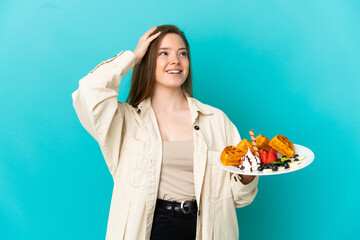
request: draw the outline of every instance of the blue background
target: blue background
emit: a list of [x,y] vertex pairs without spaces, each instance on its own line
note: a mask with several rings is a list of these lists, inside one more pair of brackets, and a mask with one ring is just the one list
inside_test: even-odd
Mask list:
[[[33,0],[29,1],[0,1],[0,79],[0,239],[104,239],[105,235],[113,184],[98,144],[82,127],[72,106],[71,93],[77,89],[79,80],[98,64],[123,50],[134,50],[141,35],[154,25],[174,24],[184,31],[190,43],[194,78],[194,94],[199,100],[222,109],[237,126],[242,137],[249,138],[248,130],[252,129],[270,138],[278,134],[288,136],[291,141],[309,147],[315,154],[315,160],[308,168],[290,174],[260,177],[258,196],[251,205],[237,210],[241,239],[359,239],[359,193],[358,162],[360,158],[359,98],[360,82],[360,1],[320,0],[214,1],[105,1],[82,0],[78,1],[51,1]],[[125,100],[130,86],[130,73],[124,77],[120,87],[119,100]]]

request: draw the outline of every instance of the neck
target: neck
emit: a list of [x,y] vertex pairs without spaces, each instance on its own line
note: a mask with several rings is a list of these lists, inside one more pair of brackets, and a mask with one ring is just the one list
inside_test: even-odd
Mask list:
[[161,111],[170,112],[185,108],[187,108],[187,99],[182,90],[181,87],[175,88],[168,88],[161,86],[156,86],[154,90],[154,92],[151,98],[151,104],[155,111]]

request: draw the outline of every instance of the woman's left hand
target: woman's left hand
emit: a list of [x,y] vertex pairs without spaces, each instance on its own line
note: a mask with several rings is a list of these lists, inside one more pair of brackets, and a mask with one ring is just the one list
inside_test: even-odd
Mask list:
[[240,175],[239,173],[239,175],[241,179],[240,181],[245,185],[250,183],[254,180],[256,176],[246,175]]

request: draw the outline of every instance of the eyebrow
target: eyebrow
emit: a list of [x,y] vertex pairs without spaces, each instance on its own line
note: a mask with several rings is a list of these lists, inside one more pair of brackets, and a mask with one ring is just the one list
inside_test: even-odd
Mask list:
[[[172,48],[170,48],[161,48],[158,50],[168,50]],[[186,50],[186,48],[180,48],[177,50]]]

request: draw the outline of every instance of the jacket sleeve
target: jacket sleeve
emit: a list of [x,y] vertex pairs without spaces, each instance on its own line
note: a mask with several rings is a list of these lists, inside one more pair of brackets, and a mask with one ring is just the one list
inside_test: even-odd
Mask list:
[[[248,184],[244,185],[240,180],[241,178],[238,174],[230,173],[231,183],[231,189],[233,196],[236,209],[237,208],[243,207],[250,204],[254,199],[258,191],[257,184],[258,186],[259,176],[256,176],[254,180]],[[225,122],[227,137],[227,146],[231,145],[236,146],[241,141],[240,135],[235,125],[230,121],[225,114]]]
[[135,54],[130,51],[121,52],[112,58],[102,62],[88,74],[80,80],[78,89],[72,93],[73,105],[80,121],[83,126],[99,144],[110,172],[114,176],[118,163],[120,148],[122,139],[121,135],[124,122],[126,107],[126,103],[117,102],[118,90],[122,77],[134,67],[135,63]]

